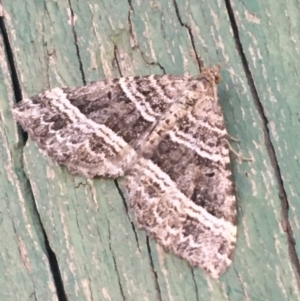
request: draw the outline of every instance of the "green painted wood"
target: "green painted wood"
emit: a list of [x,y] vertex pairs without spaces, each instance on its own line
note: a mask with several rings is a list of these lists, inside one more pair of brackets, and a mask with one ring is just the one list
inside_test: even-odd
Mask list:
[[57,300],[56,290],[49,264],[48,256],[40,224],[35,210],[32,196],[27,178],[24,173],[22,156],[23,150],[23,142],[18,134],[16,125],[12,118],[11,107],[14,101],[12,85],[10,79],[10,72],[6,60],[5,52],[2,37],[1,35],[0,40],[0,150],[0,255],[0,300],[6,301],[11,300]]
[[244,20],[239,26],[240,36],[244,47],[244,51],[248,61],[260,102],[263,104],[264,113],[268,122],[268,127],[270,135],[276,154],[277,163],[281,171],[284,189],[289,203],[289,218],[296,243],[297,254],[300,255],[300,225],[299,221],[300,211],[300,188],[299,184],[300,178],[300,103],[299,74],[300,62],[298,58],[300,53],[300,23],[299,12],[295,7],[299,7],[300,1],[266,1],[262,4],[258,1],[252,1],[251,3],[235,1],[238,17]]
[[[31,95],[58,85],[81,85],[86,81],[123,75],[133,75],[157,73],[199,74],[197,57],[202,57],[207,64],[222,63],[223,82],[219,87],[219,94],[230,134],[241,140],[240,144],[233,143],[233,147],[247,156],[251,155],[255,161],[251,163],[232,160],[238,199],[238,242],[233,264],[220,280],[213,280],[199,269],[191,269],[184,261],[165,253],[152,240],[148,241],[144,232],[135,228],[114,181],[99,179],[92,181],[72,176],[64,169],[42,155],[34,143],[27,141],[24,152],[22,142],[16,146],[19,136],[8,109],[13,100],[11,85],[5,83],[1,107],[6,113],[5,139],[11,139],[9,153],[16,152],[24,161],[9,173],[6,168],[0,175],[9,183],[9,175],[25,172],[30,182],[35,204],[51,248],[56,255],[66,295],[69,300],[233,300],[299,300],[298,275],[289,252],[288,237],[282,225],[290,221],[296,242],[299,242],[297,197],[298,193],[299,166],[297,162],[299,137],[297,63],[299,15],[296,2],[254,2],[232,1],[244,52],[269,124],[270,134],[290,205],[289,220],[282,214],[282,202],[278,195],[280,191],[274,167],[266,141],[263,120],[237,48],[225,3],[221,1],[179,0],[148,1],[100,0],[80,1],[2,0],[4,17],[15,59],[23,95]],[[11,214],[4,213],[6,223],[11,224],[19,217],[17,208],[31,208],[32,199],[25,189],[11,197],[11,187],[7,183],[4,187],[5,204],[10,204]],[[47,257],[35,256],[34,265],[43,267],[40,275],[31,274],[30,283],[35,283],[34,292],[51,286]],[[9,297],[4,295],[3,300],[19,300],[22,292],[24,300],[31,299],[29,289],[23,289],[28,280],[20,282],[19,275],[13,274],[10,278],[11,286],[20,289],[11,291]],[[40,226],[33,219],[26,219],[20,229],[34,229],[39,242],[24,234],[24,243],[31,249],[44,244]],[[1,230],[0,239],[7,241],[6,250],[19,254],[14,236],[8,236]],[[5,273],[18,270],[6,257],[0,257]],[[26,179],[19,176],[18,181],[26,187]],[[7,151],[5,147],[1,152],[4,161]],[[286,15],[281,12],[286,4]],[[8,81],[8,74],[4,72],[4,78]],[[44,299],[54,300],[52,296]]]

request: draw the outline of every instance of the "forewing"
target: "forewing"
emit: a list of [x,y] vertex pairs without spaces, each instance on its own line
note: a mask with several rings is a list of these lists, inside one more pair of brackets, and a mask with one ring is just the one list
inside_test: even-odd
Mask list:
[[172,77],[177,84],[173,86],[164,85],[166,76],[149,76],[147,77],[138,77],[122,78],[113,80],[93,82],[81,88],[56,88],[20,102],[14,107],[14,115],[16,119],[29,134],[47,154],[61,164],[66,165],[71,172],[83,174],[88,177],[99,176],[115,177],[122,176],[127,167],[136,155],[135,147],[142,138],[146,136],[163,114],[176,99],[182,81],[181,77]]
[[[164,122],[160,122],[148,139],[147,147],[143,150],[143,154],[126,176],[126,184],[132,209],[138,224],[150,234],[167,250],[174,253],[187,260],[190,264],[198,266],[206,270],[215,278],[219,277],[226,269],[231,262],[236,239],[236,202],[235,193],[231,177],[229,153],[227,135],[221,110],[216,98],[216,94],[214,89],[207,90],[205,81],[200,82],[193,88],[198,89],[195,103],[190,107],[184,107],[176,104],[177,109],[170,110],[170,116],[164,117]],[[184,94],[188,103],[195,95],[195,91],[191,90]],[[165,124],[173,123],[169,130],[164,130]],[[187,84],[186,90],[190,89],[192,85]]]

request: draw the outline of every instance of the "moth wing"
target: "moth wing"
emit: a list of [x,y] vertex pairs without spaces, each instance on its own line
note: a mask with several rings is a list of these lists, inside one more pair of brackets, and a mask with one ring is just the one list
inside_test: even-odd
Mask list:
[[[138,224],[160,244],[167,250],[187,260],[191,265],[200,267],[208,272],[215,278],[219,277],[231,263],[236,240],[236,202],[235,193],[231,177],[229,153],[227,134],[221,109],[216,98],[216,90],[207,88],[206,81],[199,81],[194,83],[197,89],[186,93],[188,103],[195,96],[196,102],[189,108],[175,104],[170,111],[170,116],[165,116],[150,135],[141,155],[136,163],[126,174],[126,185],[131,207]],[[164,130],[165,124],[174,123],[167,131]]]
[[179,76],[172,79],[178,84],[170,87],[163,84],[169,76],[149,76],[147,77],[133,77],[104,81],[93,82],[83,87],[77,88],[56,88],[20,102],[16,105],[13,111],[16,119],[33,140],[35,140],[43,151],[59,163],[65,165],[73,173],[79,173],[88,177],[103,176],[116,178],[123,175],[127,167],[136,155],[136,146],[139,140],[146,135],[161,116],[175,100],[175,94],[177,96],[182,80]]
[[174,254],[188,261],[189,265],[200,267],[210,274],[213,278],[217,278],[226,271],[232,260],[236,239],[236,225],[221,217],[217,217],[210,213],[203,207],[195,202],[180,191],[175,182],[155,164],[150,160],[141,158],[138,162],[127,176],[125,176],[128,195],[130,202],[130,208],[134,214],[135,220],[138,226],[146,230],[147,234],[153,237],[166,251]]

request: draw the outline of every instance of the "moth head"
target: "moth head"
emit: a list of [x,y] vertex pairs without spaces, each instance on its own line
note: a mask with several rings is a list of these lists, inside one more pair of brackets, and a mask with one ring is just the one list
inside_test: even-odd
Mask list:
[[220,72],[221,66],[222,65],[218,64],[211,67],[204,67],[201,73],[201,77],[205,79],[213,84],[219,84],[222,80],[222,78]]

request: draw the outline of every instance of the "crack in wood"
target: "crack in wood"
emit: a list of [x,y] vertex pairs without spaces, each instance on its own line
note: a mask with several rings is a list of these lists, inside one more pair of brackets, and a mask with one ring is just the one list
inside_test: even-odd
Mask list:
[[294,269],[295,274],[299,290],[300,288],[300,264],[295,245],[295,241],[292,228],[289,219],[289,204],[287,195],[284,186],[284,184],[279,164],[276,155],[275,149],[270,136],[270,131],[268,125],[269,122],[264,110],[264,108],[260,100],[258,93],[256,89],[255,84],[245,53],[244,54],[242,43],[240,39],[238,26],[236,22],[233,10],[231,5],[230,0],[225,0],[227,11],[232,28],[237,49],[240,56],[253,99],[259,115],[262,121],[262,127],[266,146],[278,185],[279,197],[281,201],[282,212],[282,216],[285,222],[286,227],[285,232],[287,235],[288,249],[290,257],[291,262]]
[[[43,239],[51,273],[54,281],[55,289],[56,287],[57,296],[59,301],[67,301],[67,299],[57,259],[55,254],[51,247],[43,224],[35,200],[33,192],[29,178],[24,170],[23,155],[23,149],[20,153],[20,172],[25,182],[24,183],[32,201],[33,216],[36,216],[39,225],[41,229]],[[18,77],[17,68],[14,60],[14,56],[5,25],[4,18],[0,16],[0,31],[2,35],[9,67],[15,100],[17,102],[22,100],[22,95],[20,83]],[[22,137],[20,147],[24,148],[28,137],[26,133],[20,128],[19,133]]]
[[86,80],[83,68],[83,64],[82,61],[79,47],[78,43],[78,39],[77,34],[75,29],[74,12],[71,4],[71,0],[68,0],[69,8],[70,6],[71,23],[74,40],[74,44],[76,49],[77,58],[78,58],[80,72],[83,84],[86,85]]
[[185,27],[187,29],[190,39],[195,56],[198,65],[199,71],[200,73],[201,71],[204,66],[204,62],[201,57],[201,56],[198,55],[196,48],[194,39],[191,28],[186,24],[183,22],[179,12],[179,9],[176,0],[173,0],[173,2],[175,9],[176,15],[181,26]]

